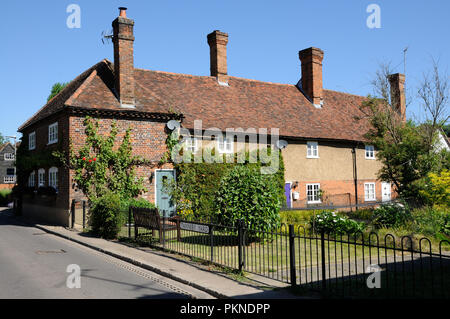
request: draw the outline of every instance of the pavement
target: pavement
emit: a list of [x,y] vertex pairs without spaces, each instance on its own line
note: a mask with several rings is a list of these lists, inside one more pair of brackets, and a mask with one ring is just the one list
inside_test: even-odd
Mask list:
[[65,239],[93,250],[159,275],[196,291],[190,293],[190,297],[203,299],[212,298],[280,299],[288,299],[299,298],[285,289],[289,285],[258,276],[251,276],[243,281],[235,280],[225,273],[220,271],[216,268],[206,267],[189,260],[184,260],[171,254],[156,249],[133,247],[127,244],[117,241],[106,240],[92,236],[79,230],[69,229],[59,226],[46,225],[20,217],[13,217],[23,222],[29,223],[34,227],[52,235]]

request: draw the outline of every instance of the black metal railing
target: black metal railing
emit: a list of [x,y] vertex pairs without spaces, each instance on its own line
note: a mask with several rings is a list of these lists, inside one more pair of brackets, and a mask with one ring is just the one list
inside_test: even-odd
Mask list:
[[[154,230],[139,229],[138,241],[144,241],[152,246],[238,271],[245,272],[290,284],[294,287],[316,291],[329,297],[357,297],[361,296],[386,297],[450,297],[450,243],[447,239],[434,243],[428,238],[415,239],[408,236],[397,238],[389,233],[380,238],[377,233],[336,234],[330,233],[315,233],[302,226],[284,225],[270,231],[262,231],[246,226],[241,222],[231,226],[177,219],[176,222],[161,217],[161,223],[172,223],[172,227],[161,227],[161,234]],[[123,233],[134,239],[134,232],[131,208],[129,216],[128,228]]]

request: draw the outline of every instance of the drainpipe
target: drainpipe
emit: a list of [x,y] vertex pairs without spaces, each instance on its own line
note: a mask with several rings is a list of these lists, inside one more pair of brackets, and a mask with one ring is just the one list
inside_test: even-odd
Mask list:
[[357,175],[357,171],[356,152],[356,147],[355,145],[352,149],[353,170],[354,185],[355,191],[355,206],[357,211],[358,209],[358,195],[357,184],[358,180]]

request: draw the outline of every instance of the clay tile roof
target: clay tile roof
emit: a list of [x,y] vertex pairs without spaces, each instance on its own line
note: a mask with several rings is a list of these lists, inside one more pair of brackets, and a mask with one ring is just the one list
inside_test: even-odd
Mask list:
[[[228,128],[268,128],[279,128],[281,136],[297,138],[326,139],[335,139],[351,141],[364,141],[364,135],[368,128],[368,121],[355,119],[363,115],[359,109],[364,97],[324,89],[324,106],[320,109],[315,108],[295,85],[271,83],[234,77],[229,77],[229,86],[219,85],[215,77],[187,75],[139,69],[135,69],[136,91],[136,111],[158,113],[181,113],[183,117],[183,127],[193,128],[195,120],[202,120],[203,129],[215,127],[224,131]],[[120,105],[113,88],[114,84],[113,65],[107,60],[103,60],[79,76],[20,128],[19,130],[35,122],[64,107],[72,107],[76,108],[121,111]]]

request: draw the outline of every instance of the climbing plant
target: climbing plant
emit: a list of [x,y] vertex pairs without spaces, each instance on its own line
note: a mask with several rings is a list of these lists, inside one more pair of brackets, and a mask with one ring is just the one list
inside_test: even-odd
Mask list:
[[144,186],[143,178],[138,178],[135,171],[136,165],[147,165],[151,163],[142,158],[132,154],[132,147],[130,141],[130,134],[131,128],[127,129],[120,145],[117,147],[117,138],[118,132],[116,120],[112,122],[109,135],[104,135],[99,133],[99,122],[87,116],[84,121],[86,140],[84,145],[76,151],[72,141],[70,141],[70,148],[68,156],[62,152],[55,152],[55,156],[61,160],[67,168],[74,169],[74,181],[77,186],[88,198],[92,202],[110,191],[119,195],[121,199],[126,200],[137,196],[146,190]]

